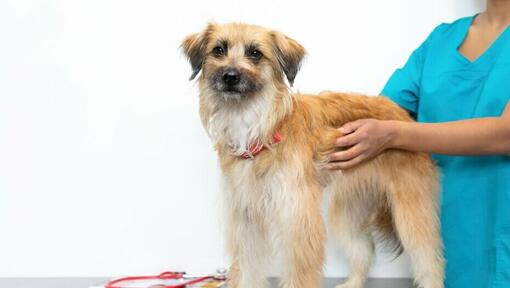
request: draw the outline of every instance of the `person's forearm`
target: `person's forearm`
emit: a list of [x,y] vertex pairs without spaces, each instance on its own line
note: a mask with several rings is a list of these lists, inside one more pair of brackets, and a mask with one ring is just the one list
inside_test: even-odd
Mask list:
[[493,118],[483,118],[441,123],[394,122],[395,131],[393,139],[390,144],[391,148],[395,148],[416,151],[422,151],[439,154],[460,155],[467,155],[510,154],[510,126],[507,119],[500,117]]

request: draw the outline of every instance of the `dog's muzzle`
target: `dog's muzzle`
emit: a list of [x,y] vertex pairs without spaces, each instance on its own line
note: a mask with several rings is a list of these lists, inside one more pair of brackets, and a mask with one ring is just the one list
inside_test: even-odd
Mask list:
[[232,97],[238,99],[241,97],[253,92],[256,90],[256,86],[254,82],[244,73],[237,69],[225,69],[227,70],[220,71],[216,73],[212,80],[212,84],[213,88],[219,92],[222,92],[222,95],[226,98]]

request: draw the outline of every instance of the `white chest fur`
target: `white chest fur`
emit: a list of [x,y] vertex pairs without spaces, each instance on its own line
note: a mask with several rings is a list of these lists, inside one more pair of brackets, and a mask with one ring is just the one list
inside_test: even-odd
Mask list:
[[257,97],[256,99],[252,99],[246,103],[236,103],[239,105],[227,105],[220,107],[216,112],[212,114],[208,122],[207,130],[213,142],[216,143],[223,142],[229,146],[235,155],[240,155],[248,151],[251,145],[257,144],[264,132],[268,129],[268,125],[266,119],[268,119],[271,106],[268,102],[269,97]]

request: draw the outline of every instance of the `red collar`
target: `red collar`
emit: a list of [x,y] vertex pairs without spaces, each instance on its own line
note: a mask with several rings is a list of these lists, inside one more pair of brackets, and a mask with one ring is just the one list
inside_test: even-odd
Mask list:
[[[260,143],[255,143],[257,144],[252,144],[249,148],[249,152],[245,152],[239,156],[240,158],[245,159],[252,159],[260,152],[265,148],[265,145]],[[281,135],[279,132],[275,132],[272,136],[272,140],[270,143],[271,145],[280,142],[282,138],[281,139]]]

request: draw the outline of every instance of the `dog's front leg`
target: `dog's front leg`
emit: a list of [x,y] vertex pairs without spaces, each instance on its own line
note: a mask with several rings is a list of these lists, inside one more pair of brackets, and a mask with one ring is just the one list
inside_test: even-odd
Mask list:
[[262,232],[259,226],[243,213],[235,213],[235,210],[228,224],[227,231],[227,245],[232,261],[228,277],[228,288],[264,288],[268,287],[268,282],[266,278],[267,266],[267,245]]
[[285,268],[281,283],[281,288],[319,288],[321,284],[324,256],[325,229],[322,217],[320,211],[320,192],[316,189],[309,187],[301,187],[296,192],[292,200],[294,207],[288,207],[287,214],[282,220],[282,250],[285,251],[284,260],[284,266]]

